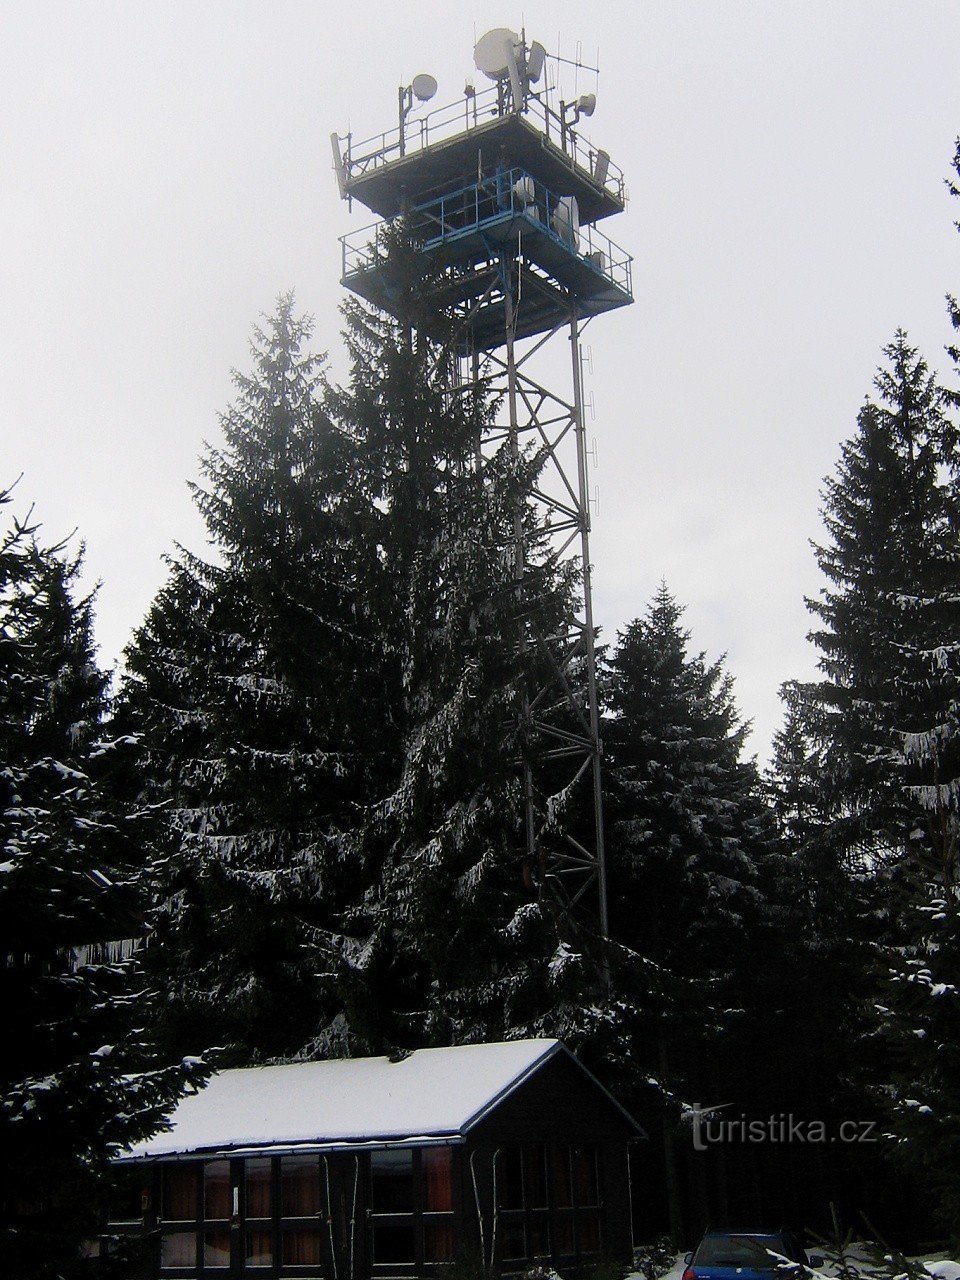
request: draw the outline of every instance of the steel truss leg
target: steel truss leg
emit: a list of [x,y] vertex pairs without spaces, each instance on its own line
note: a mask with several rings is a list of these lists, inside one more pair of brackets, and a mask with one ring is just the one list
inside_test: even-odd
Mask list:
[[[563,635],[544,636],[531,633],[529,624],[521,619],[520,645],[537,648],[550,672],[540,687],[525,690],[522,763],[527,868],[540,887],[584,923],[591,918],[602,937],[609,935],[602,803],[601,752],[589,537],[590,521],[579,321],[572,306],[568,325],[559,326],[518,359],[515,332],[517,305],[514,289],[516,261],[505,256],[500,265],[505,302],[505,340],[502,354],[486,352],[482,364],[474,356],[470,373],[504,404],[508,421],[490,426],[483,444],[489,449],[507,442],[515,462],[529,439],[544,459],[544,472],[534,492],[552,554],[562,557],[578,554],[582,594],[582,616],[570,619]],[[569,336],[572,370],[572,394],[568,401],[532,379],[525,370],[526,361],[566,328]],[[585,788],[593,806],[592,836],[579,842],[571,834],[557,835],[556,810]],[[518,584],[529,567],[522,512],[516,512],[514,566]],[[544,779],[544,765],[550,769],[550,780]]]

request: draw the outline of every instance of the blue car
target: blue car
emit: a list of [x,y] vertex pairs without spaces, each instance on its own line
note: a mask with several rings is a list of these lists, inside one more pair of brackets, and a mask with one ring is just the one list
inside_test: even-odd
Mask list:
[[[774,1276],[781,1280],[799,1280],[803,1267],[818,1267],[824,1265],[821,1257],[808,1257],[797,1237],[791,1231],[730,1231],[708,1230],[694,1253],[686,1255],[686,1267],[681,1280],[771,1280]],[[779,1262],[772,1254],[788,1260]]]

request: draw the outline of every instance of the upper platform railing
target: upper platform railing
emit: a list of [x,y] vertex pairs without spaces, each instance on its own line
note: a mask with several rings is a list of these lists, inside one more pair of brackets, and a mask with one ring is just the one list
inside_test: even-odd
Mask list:
[[[426,252],[445,246],[455,260],[457,244],[463,244],[466,256],[476,256],[475,235],[488,237],[491,249],[509,229],[537,237],[543,237],[589,267],[596,278],[614,286],[628,300],[632,300],[632,257],[594,226],[576,227],[571,220],[570,204],[521,169],[497,169],[478,181],[409,210],[408,220]],[[343,283],[348,283],[359,274],[379,267],[387,258],[387,222],[381,221],[341,237]]]
[[560,114],[548,105],[543,95],[531,92],[526,95],[522,109],[515,113],[502,82],[469,96],[358,142],[354,141],[351,133],[336,136],[345,145],[342,151],[343,180],[348,190],[350,183],[406,156],[424,152],[431,146],[470,132],[496,119],[516,114],[529,120],[567,161],[623,204],[626,196],[624,174],[611,160],[606,152],[591,146],[564,117],[563,103]]

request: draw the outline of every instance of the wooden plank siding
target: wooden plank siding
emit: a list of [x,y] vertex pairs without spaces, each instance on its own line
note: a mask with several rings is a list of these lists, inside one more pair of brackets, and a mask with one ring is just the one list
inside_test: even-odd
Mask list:
[[[550,1056],[489,1106],[454,1142],[418,1136],[375,1144],[379,1157],[369,1143],[321,1151],[322,1137],[304,1135],[314,1153],[245,1148],[242,1154],[225,1149],[163,1155],[125,1165],[132,1186],[125,1213],[112,1219],[114,1233],[143,1239],[142,1259],[123,1272],[127,1280],[392,1280],[443,1280],[444,1264],[429,1260],[451,1251],[456,1258],[480,1259],[491,1276],[519,1274],[538,1261],[566,1275],[582,1274],[603,1257],[629,1263],[632,1251],[628,1151],[638,1127],[568,1053],[561,1051]],[[284,1201],[284,1160],[315,1160],[309,1218]],[[204,1166],[229,1164],[229,1187],[220,1181],[215,1223],[204,1220]],[[161,1237],[179,1234],[167,1256],[179,1255],[183,1265],[161,1267]],[[260,1191],[247,1193],[245,1161],[255,1161],[263,1177]],[[319,1262],[294,1265],[296,1232]],[[387,1196],[372,1200],[374,1163],[387,1178]],[[204,1265],[205,1232],[211,1232],[211,1256],[230,1257],[227,1265]],[[168,1205],[180,1204],[179,1213],[164,1213],[164,1171],[169,1171]],[[439,1146],[452,1154],[451,1179],[445,1155],[428,1153]],[[250,1265],[247,1257],[258,1252],[265,1265]],[[399,1195],[405,1203],[396,1211],[388,1197]]]

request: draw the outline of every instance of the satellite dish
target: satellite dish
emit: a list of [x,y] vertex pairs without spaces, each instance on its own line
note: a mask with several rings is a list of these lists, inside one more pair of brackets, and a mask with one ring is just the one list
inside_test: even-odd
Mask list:
[[426,102],[434,97],[438,87],[436,79],[429,74],[421,73],[414,77],[411,87],[414,95],[420,102]]
[[484,34],[476,44],[474,52],[475,67],[494,82],[510,77],[511,67],[516,65],[515,49],[519,42],[519,35],[507,28],[495,28]]
[[579,115],[590,117],[594,113],[596,105],[596,94],[592,93],[588,93],[581,96],[577,103],[577,107]]
[[531,84],[537,82],[542,75],[546,53],[544,46],[540,42],[533,41],[526,57],[526,77]]

